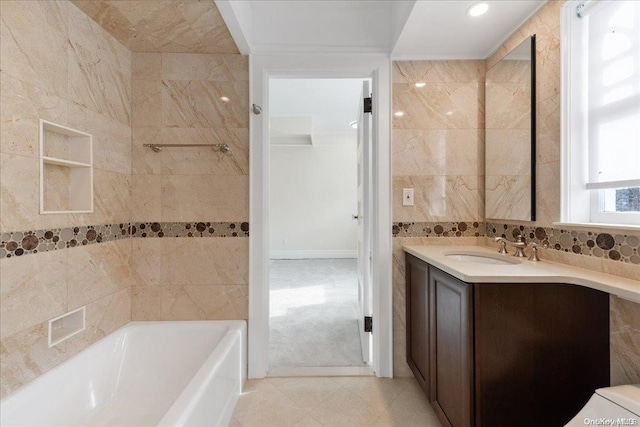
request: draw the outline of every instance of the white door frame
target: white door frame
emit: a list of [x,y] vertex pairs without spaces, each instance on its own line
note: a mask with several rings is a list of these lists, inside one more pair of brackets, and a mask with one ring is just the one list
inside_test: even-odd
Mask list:
[[268,275],[269,255],[269,179],[268,106],[270,77],[309,78],[372,78],[372,90],[373,94],[372,159],[373,188],[372,195],[373,216],[372,221],[372,296],[374,317],[373,322],[373,370],[378,377],[393,377],[392,286],[391,159],[390,131],[391,113],[390,58],[384,55],[350,54],[298,54],[294,55],[250,55],[249,61],[250,75],[250,105],[255,104],[262,107],[261,115],[251,113],[250,126],[250,226],[249,251],[248,378],[265,378],[268,369],[269,327],[269,279]]
[[365,316],[372,316],[371,297],[371,245],[372,229],[370,223],[372,215],[371,200],[372,193],[371,188],[371,177],[372,123],[370,113],[365,112],[365,99],[371,96],[371,84],[370,80],[363,80],[362,85],[361,96],[357,116],[357,168],[358,173],[357,182],[357,195],[358,207],[356,212],[357,218],[357,270],[359,318],[358,319],[360,342],[362,350],[363,361],[370,366],[372,359],[372,337],[370,332],[365,332]]

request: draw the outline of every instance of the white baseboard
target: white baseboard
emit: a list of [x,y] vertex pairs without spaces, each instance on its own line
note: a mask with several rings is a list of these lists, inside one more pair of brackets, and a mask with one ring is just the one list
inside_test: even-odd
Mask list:
[[270,368],[266,375],[269,377],[303,377],[320,376],[324,377],[329,376],[373,376],[375,375],[370,366],[354,366],[350,367],[284,367]]
[[357,258],[357,250],[274,250],[270,252],[270,259],[310,259],[333,258]]

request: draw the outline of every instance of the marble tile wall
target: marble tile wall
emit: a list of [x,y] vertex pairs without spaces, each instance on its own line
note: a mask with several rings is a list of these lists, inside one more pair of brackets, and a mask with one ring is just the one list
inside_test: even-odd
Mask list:
[[[616,385],[633,383],[637,383],[640,376],[640,311],[638,308],[639,304],[615,297],[611,297],[610,302],[610,324],[611,370],[611,381],[612,385]],[[640,280],[640,275],[637,275],[638,280]]]
[[[69,1],[4,1],[0,4],[2,40],[1,47],[2,72],[0,161],[2,207],[0,214],[1,311],[2,397],[132,319],[162,319],[171,320],[247,318],[248,297],[248,62],[241,55],[159,54],[133,54]],[[39,215],[38,122],[39,117],[94,134],[94,214]],[[46,320],[82,305],[87,305],[88,331],[50,350],[46,345]],[[167,149],[159,155],[141,147],[145,142],[190,143],[226,143],[233,149],[227,156],[209,149]],[[64,204],[64,174],[54,170],[51,175],[58,178],[52,203]],[[223,52],[229,44],[213,25],[202,39],[216,38]],[[170,45],[157,47],[158,34],[145,41],[156,50],[171,49]],[[166,2],[163,7],[176,7],[186,13],[180,5]],[[128,237],[165,237],[161,239],[132,239]],[[96,20],[107,26],[108,16]],[[195,1],[191,6],[211,7]]]
[[[505,60],[486,71],[486,94],[485,159],[485,214],[487,218],[526,220],[531,219],[531,123],[531,62],[518,59]],[[503,153],[509,153],[509,161],[505,161]]]
[[132,266],[135,283],[133,290],[132,315],[134,320],[193,320],[248,319],[248,239],[244,238],[233,239],[212,237],[195,239],[185,238],[133,239],[133,259]]
[[[69,1],[4,1],[0,2],[0,121],[0,233],[3,243],[0,251],[0,396],[4,396],[126,323],[131,319],[131,242],[99,228],[104,237],[104,244],[82,246],[83,239],[98,237],[97,229],[89,224],[129,224],[131,208],[130,192],[131,154],[131,53]],[[93,134],[95,213],[39,215],[39,164],[38,121],[39,117]],[[47,320],[83,305],[87,305],[87,330],[62,344],[51,348],[47,347]],[[50,176],[56,180],[52,185],[64,184],[65,171],[57,171]],[[66,193],[61,185],[52,203],[62,204]],[[72,250],[51,250],[63,246],[81,246]],[[18,256],[36,251],[47,252],[28,257]],[[15,230],[35,230],[30,235]]]
[[[485,61],[401,61],[393,63],[393,85],[392,112],[404,114],[393,116],[392,145],[394,264],[393,276],[394,290],[394,371],[397,376],[412,375],[405,361],[404,296],[404,256],[401,248],[402,244],[475,244],[484,233],[483,219],[484,215],[484,93]],[[402,188],[414,188],[415,205],[411,207],[402,206]]]
[[214,2],[210,1],[192,1],[156,0],[150,2],[98,0],[72,0],[74,4],[97,22],[119,41],[133,52],[180,52],[203,53],[238,53],[237,48]]
[[[485,67],[483,61],[400,61],[393,64],[393,86],[392,111],[403,116],[394,115],[392,135],[393,221],[474,221],[483,219],[483,193],[482,188],[484,141],[484,89]],[[414,188],[415,205],[411,207],[402,207],[402,188]],[[414,83],[425,83],[417,88]]]
[[[640,281],[640,267],[638,263],[637,241],[640,237],[638,232],[579,227],[564,231],[552,227],[552,223],[560,220],[560,125],[561,117],[560,94],[560,29],[562,1],[551,0],[511,35],[486,62],[488,71],[502,58],[532,34],[536,34],[536,105],[537,121],[536,125],[537,173],[536,191],[537,203],[537,222],[523,222],[505,221],[508,229],[519,228],[536,231],[540,229],[558,238],[551,249],[542,250],[541,258],[573,265]],[[613,297],[611,301],[611,372],[612,384],[640,383],[638,328],[640,321],[640,305]],[[487,237],[494,228],[488,225]],[[485,244],[494,245],[488,236]],[[554,246],[560,244],[560,249]]]
[[[225,239],[224,235],[244,237],[248,236],[249,198],[249,162],[248,59],[237,54],[147,53],[134,53],[132,67],[132,186],[133,222],[154,219],[159,223],[138,224],[133,236],[165,236],[161,239],[134,239],[133,254],[133,271],[136,279],[133,291],[132,317],[137,320],[246,319],[248,314],[248,239]],[[141,145],[154,142],[177,144],[228,144],[232,151],[227,154],[208,148],[165,148],[158,154]],[[212,236],[207,239],[188,239],[189,234]],[[198,222],[206,218],[216,224]],[[190,230],[182,224],[193,225]]]

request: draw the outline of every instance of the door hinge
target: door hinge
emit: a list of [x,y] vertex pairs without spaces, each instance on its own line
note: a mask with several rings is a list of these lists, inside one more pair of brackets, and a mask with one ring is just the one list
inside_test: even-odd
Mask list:
[[364,319],[364,332],[368,332],[372,333],[372,316],[365,316]]
[[364,113],[372,113],[372,97],[366,97],[368,98],[364,98]]

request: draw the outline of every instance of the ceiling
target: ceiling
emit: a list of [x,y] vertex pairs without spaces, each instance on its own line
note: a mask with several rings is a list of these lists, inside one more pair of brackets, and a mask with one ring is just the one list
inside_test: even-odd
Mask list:
[[215,0],[239,48],[242,53],[295,52],[390,52],[415,1],[393,0],[342,0],[338,1],[324,0]]
[[488,0],[490,10],[481,17],[471,18],[464,13],[476,0],[123,0],[73,0],[71,1],[133,52],[241,53],[384,53],[395,59],[485,59],[514,31],[543,4],[546,0]]
[[121,0],[72,0],[72,2],[130,50],[134,52],[171,52],[194,53],[239,53],[235,43],[213,0],[135,0],[131,1]]
[[467,9],[478,1],[417,1],[409,17],[393,50],[393,59],[484,59],[491,55],[502,43],[510,35],[541,6],[546,2],[542,0],[516,1],[503,0],[486,2],[490,6],[487,13],[478,17],[466,16]]
[[334,53],[338,52],[359,53],[388,53],[395,59],[485,59],[514,31],[547,0],[499,0],[487,1],[491,7],[484,16],[474,18],[467,16],[465,11],[477,1],[457,0],[343,0],[339,1],[321,0],[215,0],[222,15],[241,53],[280,53],[303,52]]

